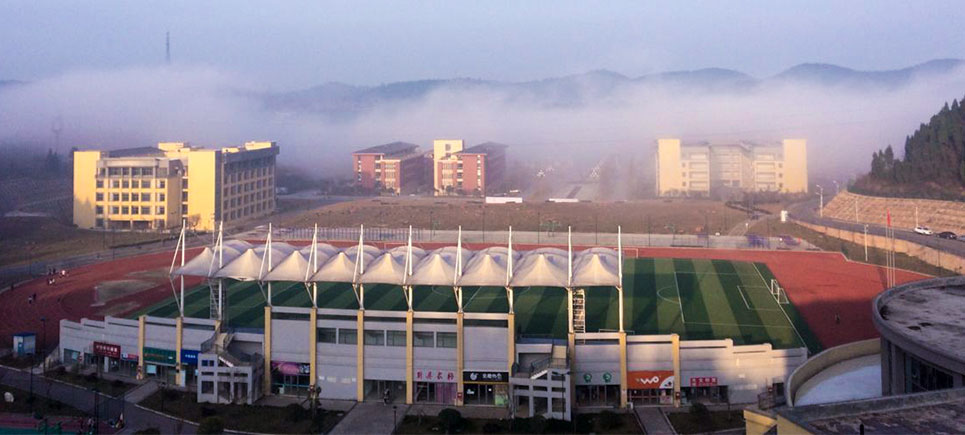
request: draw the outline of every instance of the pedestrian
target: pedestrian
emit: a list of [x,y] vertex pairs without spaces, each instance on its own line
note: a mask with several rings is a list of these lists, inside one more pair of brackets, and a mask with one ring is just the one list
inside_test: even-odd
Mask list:
[[841,321],[839,314],[836,313],[835,316],[835,322],[836,324],[840,324],[840,319]]

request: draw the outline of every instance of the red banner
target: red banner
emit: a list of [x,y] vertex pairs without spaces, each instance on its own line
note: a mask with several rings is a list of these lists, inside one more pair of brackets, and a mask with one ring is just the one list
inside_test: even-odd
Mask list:
[[674,377],[673,371],[628,371],[628,389],[673,389]]
[[121,350],[119,345],[112,344],[100,342],[93,342],[93,352],[95,355],[106,356],[112,358],[119,359],[121,355]]
[[690,377],[690,387],[703,387],[716,386],[718,385],[718,381],[717,377]]

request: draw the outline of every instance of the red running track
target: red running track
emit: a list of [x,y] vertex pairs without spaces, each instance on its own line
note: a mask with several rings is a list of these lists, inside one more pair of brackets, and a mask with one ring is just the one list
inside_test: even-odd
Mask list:
[[[626,255],[644,257],[724,259],[765,263],[777,278],[824,348],[878,336],[871,322],[871,300],[885,288],[886,276],[884,267],[849,261],[839,253],[800,251],[718,250],[695,248],[628,248]],[[39,278],[0,295],[0,340],[10,344],[12,334],[23,331],[36,331],[40,341],[41,317],[46,317],[48,348],[58,342],[59,319],[102,318],[109,307],[95,307],[95,285],[103,281],[126,279],[139,279],[154,282],[155,286],[141,292],[112,300],[110,305],[116,309],[113,315],[123,316],[166,299],[173,294],[167,278],[146,278],[136,273],[151,270],[167,270],[171,263],[172,253],[163,252],[75,268],[65,280],[58,278],[56,286],[47,286],[45,277]],[[900,270],[896,274],[897,281],[901,283],[927,278],[927,275]],[[419,243],[420,248],[430,249],[445,245],[440,243]],[[487,246],[500,245],[471,243],[464,245],[471,250]],[[33,304],[28,304],[28,297],[36,292],[37,299]],[[534,245],[513,246],[519,250],[532,249]],[[191,279],[186,285],[197,285],[201,279]],[[200,248],[189,250],[189,258],[199,252]],[[336,243],[341,246],[350,246],[354,243]],[[835,315],[840,316],[840,323],[835,323]],[[401,243],[387,243],[395,247]]]

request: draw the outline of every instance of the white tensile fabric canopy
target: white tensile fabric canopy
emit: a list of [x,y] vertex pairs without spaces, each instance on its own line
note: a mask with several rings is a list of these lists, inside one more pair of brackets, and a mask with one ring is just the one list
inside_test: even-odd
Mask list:
[[262,266],[262,259],[258,252],[254,249],[248,249],[239,256],[214,273],[214,277],[221,278],[227,278],[245,281],[257,280],[260,276],[260,270]]
[[239,252],[243,252],[248,249],[253,248],[251,247],[255,246],[245,240],[234,239],[223,242],[223,246],[232,248]]
[[[467,263],[463,270],[463,273],[458,282],[459,286],[497,286],[502,287],[507,285],[507,269],[509,264],[508,257],[509,259],[508,249],[504,247],[489,247],[476,252]],[[518,251],[513,251],[513,258],[514,262],[520,259],[520,255]]]
[[[327,243],[318,243],[316,246],[316,253],[318,256],[318,260],[317,264],[320,265],[329,258],[341,250]],[[310,259],[312,249],[310,245],[302,247],[299,251],[305,259]]]
[[[219,251],[208,247],[205,247],[200,254],[173,271],[171,275],[178,276],[190,276],[213,277],[219,269],[218,258]],[[225,246],[221,253],[223,264],[227,264],[242,254],[233,247]]]
[[[360,279],[361,283],[405,285],[407,271],[406,269],[408,252],[409,248],[405,246],[400,246],[386,251],[366,267]],[[420,248],[411,247],[411,256],[414,265],[425,255],[425,251]]]
[[271,271],[263,276],[263,281],[285,281],[304,282],[309,274],[310,265],[305,257],[298,251],[294,251],[270,270]]
[[[456,265],[460,255],[457,247],[443,247],[429,252],[417,263],[413,266],[413,274],[407,278],[406,283],[410,285],[445,286],[454,286],[456,277]],[[462,249],[461,258],[463,269],[471,256],[472,252],[466,249]]]
[[542,248],[526,253],[519,262],[519,266],[515,268],[510,285],[514,287],[544,286],[553,287],[569,287],[568,266],[568,259],[566,251],[552,248]]
[[574,287],[610,286],[617,287],[621,286],[619,274],[619,258],[618,253],[614,250],[603,248],[593,248],[579,252],[574,259],[573,273],[571,286]]

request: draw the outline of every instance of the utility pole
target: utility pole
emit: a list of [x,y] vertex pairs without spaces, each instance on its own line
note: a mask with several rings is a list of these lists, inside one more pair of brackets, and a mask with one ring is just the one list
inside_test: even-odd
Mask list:
[[865,261],[867,264],[868,260],[868,226],[866,223],[864,226],[864,253]]
[[915,207],[915,223],[916,229],[919,225],[919,209],[917,205]]
[[857,197],[855,197],[854,206],[855,219],[855,223],[857,223],[859,222],[858,217],[858,201]]
[[819,205],[819,217],[823,219],[823,202],[824,204],[823,197],[823,188],[821,185],[817,185],[817,186],[819,190],[819,196],[820,200]]

